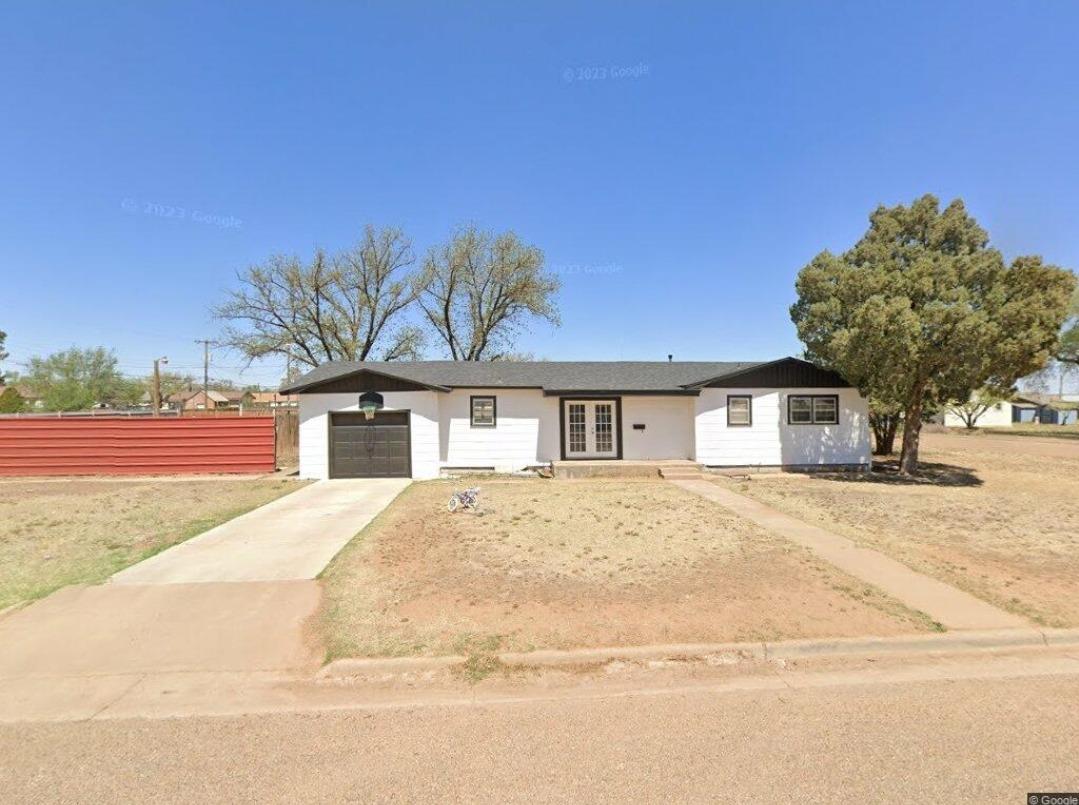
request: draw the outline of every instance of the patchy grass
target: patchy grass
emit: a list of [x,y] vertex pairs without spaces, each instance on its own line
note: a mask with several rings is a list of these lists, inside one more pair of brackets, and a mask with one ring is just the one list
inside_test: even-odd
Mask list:
[[481,483],[481,513],[447,513],[444,503],[459,482],[436,481],[413,484],[342,551],[322,576],[325,586],[323,617],[330,657],[458,654],[474,658],[478,670],[495,651],[594,646],[896,633],[933,629],[928,619],[844,574],[791,543],[765,531],[706,500],[661,481],[562,481],[489,479]]
[[933,442],[944,447],[922,450],[923,474],[911,480],[896,475],[892,461],[871,475],[760,476],[744,486],[743,492],[800,518],[832,529],[865,546],[881,550],[915,569],[946,581],[998,606],[1048,626],[1079,626],[1079,461],[1078,457],[1037,455],[1005,440],[973,438]]
[[[1009,427],[979,429],[986,433],[1002,435],[1068,439],[1079,439],[1079,424],[1063,425],[1017,424]],[[971,431],[965,431],[968,435]]]
[[302,482],[281,479],[161,481],[81,480],[65,481],[21,481],[0,483],[0,609],[19,602],[38,598],[68,584],[100,582],[119,570],[300,487]]

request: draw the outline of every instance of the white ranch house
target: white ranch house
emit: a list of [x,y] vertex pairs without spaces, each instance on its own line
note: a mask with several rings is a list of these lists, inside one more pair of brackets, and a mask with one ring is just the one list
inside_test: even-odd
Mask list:
[[511,472],[575,460],[689,460],[708,467],[794,468],[867,467],[871,460],[866,400],[839,376],[796,358],[765,362],[331,362],[319,367],[280,389],[299,398],[299,471],[302,478],[377,477],[435,478],[444,471],[465,469]]

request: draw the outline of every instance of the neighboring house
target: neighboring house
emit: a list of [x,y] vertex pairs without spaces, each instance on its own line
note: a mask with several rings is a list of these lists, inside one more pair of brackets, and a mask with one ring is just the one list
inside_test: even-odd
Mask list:
[[[298,406],[297,398],[277,392],[259,392],[247,390],[209,390],[205,396],[201,390],[188,390],[169,395],[167,401],[168,407],[187,411],[204,410],[236,410],[294,408]],[[144,404],[149,405],[149,395],[144,395]]]
[[218,392],[226,399],[228,408],[240,408],[249,404],[253,393],[248,391],[229,389]]
[[[319,367],[282,387],[281,392],[299,396],[299,461],[301,478],[394,476],[432,479],[444,469],[464,468],[514,471],[562,460],[635,460],[688,459],[714,467],[771,467],[868,466],[871,460],[866,400],[838,375],[793,357],[770,362],[332,362]],[[373,417],[361,413],[361,396]]]
[[1058,425],[1076,424],[1079,404],[1059,395],[1026,392],[1022,395],[1018,395],[1012,399],[1013,413],[1013,423],[1034,423]]
[[2,394],[9,388],[13,388],[19,395],[22,399],[27,409],[39,409],[43,408],[44,404],[40,396],[33,391],[30,387],[22,383],[18,383],[7,385],[0,383],[0,394]]
[[288,395],[277,392],[260,392],[249,392],[249,398],[244,404],[257,408],[280,409],[294,409],[298,407],[299,401],[297,395]]
[[[974,426],[978,428],[987,427],[1011,427],[1013,423],[1013,402],[1000,401],[993,404],[978,417]],[[943,424],[948,427],[967,427],[964,419],[952,410],[946,408],[943,415]]]
[[168,406],[182,410],[209,410],[230,408],[230,398],[224,393],[213,390],[205,391],[201,390],[188,390],[168,395]]

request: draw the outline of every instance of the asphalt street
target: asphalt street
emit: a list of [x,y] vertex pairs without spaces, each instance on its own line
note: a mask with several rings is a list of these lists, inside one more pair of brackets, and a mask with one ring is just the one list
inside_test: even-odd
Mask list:
[[285,714],[0,725],[0,790],[6,803],[81,802],[160,802],[459,801],[482,802],[593,801],[884,802],[1022,802],[1030,791],[1075,791],[1079,786],[1078,675],[1027,678],[950,680],[717,693],[707,690],[580,700],[565,699]]

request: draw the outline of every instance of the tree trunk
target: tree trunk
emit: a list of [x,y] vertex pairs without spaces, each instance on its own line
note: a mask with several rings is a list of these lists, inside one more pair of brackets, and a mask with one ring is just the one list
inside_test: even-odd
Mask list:
[[922,414],[924,402],[923,391],[919,388],[914,398],[908,406],[904,418],[904,431],[899,470],[900,475],[913,475],[918,471],[920,433],[922,425]]
[[874,436],[874,455],[890,455],[894,450],[894,442],[900,418],[897,414],[870,414],[870,421]]

